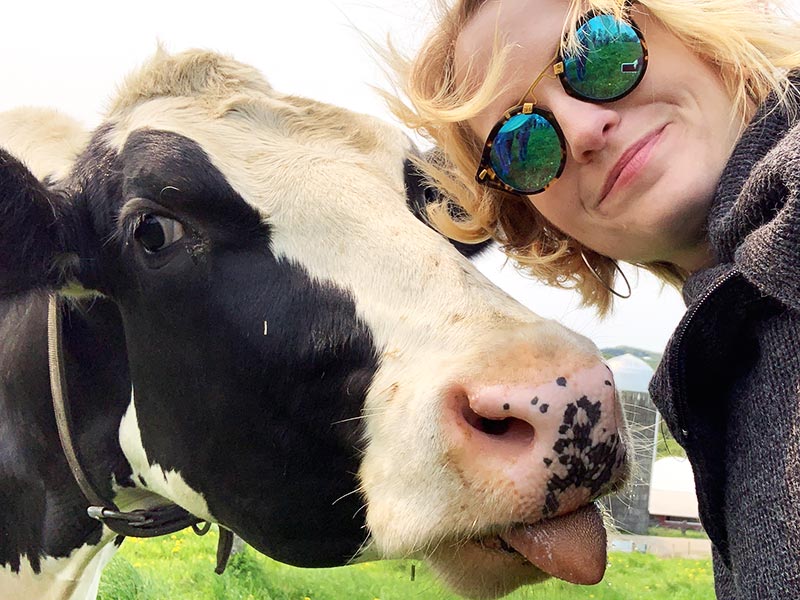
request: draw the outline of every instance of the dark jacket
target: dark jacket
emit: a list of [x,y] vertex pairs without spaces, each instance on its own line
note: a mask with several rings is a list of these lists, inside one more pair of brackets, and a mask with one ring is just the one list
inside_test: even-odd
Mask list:
[[651,384],[652,397],[679,443],[685,448],[694,471],[701,518],[714,546],[715,587],[719,600],[800,599],[800,126],[795,119],[767,104],[759,112],[738,143],[722,175],[709,216],[708,234],[719,265],[692,275],[683,289],[688,311],[673,336]]

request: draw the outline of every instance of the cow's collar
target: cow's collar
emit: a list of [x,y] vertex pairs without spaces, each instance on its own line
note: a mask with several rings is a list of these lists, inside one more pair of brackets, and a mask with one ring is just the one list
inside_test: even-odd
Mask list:
[[[175,504],[126,512],[121,511],[114,502],[103,499],[90,482],[81,465],[70,431],[70,420],[66,378],[63,360],[61,300],[57,294],[50,294],[48,308],[48,353],[51,391],[56,422],[61,446],[75,480],[89,504],[87,511],[88,516],[98,520],[117,534],[133,537],[156,537],[173,533],[191,526],[197,535],[202,535],[208,531],[208,526],[201,528],[197,525],[203,521]],[[217,572],[221,573],[224,569],[230,554],[233,533],[221,527],[217,556]]]

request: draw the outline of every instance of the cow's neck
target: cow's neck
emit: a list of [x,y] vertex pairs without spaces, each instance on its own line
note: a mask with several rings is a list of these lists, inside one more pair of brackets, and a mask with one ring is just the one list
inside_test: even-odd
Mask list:
[[[0,303],[0,440],[0,568],[0,589],[11,598],[84,600],[95,596],[101,568],[114,552],[116,535],[85,515],[87,503],[73,479],[60,447],[50,396],[46,344],[46,296],[33,293],[27,297]],[[117,310],[110,302],[96,300],[71,307],[64,319],[64,354],[73,432],[83,466],[93,484],[103,496],[112,498],[112,487],[133,485],[118,439],[119,424],[130,401],[130,386],[122,326]],[[125,503],[127,508],[139,498],[132,488]]]

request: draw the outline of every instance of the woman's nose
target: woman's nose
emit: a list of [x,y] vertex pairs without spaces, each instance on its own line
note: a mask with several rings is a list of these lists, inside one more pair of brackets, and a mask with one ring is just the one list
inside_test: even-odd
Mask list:
[[608,104],[597,104],[573,98],[565,93],[551,103],[550,109],[554,114],[563,132],[571,156],[577,163],[587,163],[595,153],[603,149],[608,142],[608,138],[614,127],[618,125],[620,118],[618,112]]

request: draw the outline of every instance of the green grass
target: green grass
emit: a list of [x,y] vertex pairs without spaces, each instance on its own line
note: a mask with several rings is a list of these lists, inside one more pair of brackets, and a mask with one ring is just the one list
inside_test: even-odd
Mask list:
[[[507,133],[499,133],[495,138],[492,154],[492,163],[497,173],[502,176],[503,181],[520,189],[536,189],[545,185],[557,174],[563,155],[560,140],[550,125],[542,128],[534,128],[530,130],[525,149],[521,148],[520,127]],[[505,151],[511,161],[506,166],[500,156],[504,153],[501,149],[506,147],[510,141],[511,147]],[[523,115],[515,115],[512,119],[521,119]],[[547,122],[541,117],[542,124]]]
[[662,425],[658,433],[656,453],[658,459],[666,457],[671,457],[686,458],[686,452],[673,437],[662,420]]
[[708,539],[708,535],[705,531],[689,530],[683,532],[679,529],[675,529],[655,526],[650,528],[649,526],[647,535],[663,537],[669,537],[703,539]]
[[[512,161],[509,177],[510,181],[519,182],[519,187],[527,189],[540,187],[548,183],[558,171],[563,154],[559,138],[551,128],[532,130],[528,139],[527,160]],[[517,147],[520,141],[515,138],[515,145],[512,151],[512,156],[520,156],[521,150]],[[536,169],[531,169],[532,165],[536,165]]]
[[[402,560],[368,563],[333,569],[299,569],[274,562],[249,548],[232,558],[227,570],[221,577],[214,574],[215,533],[200,539],[190,532],[183,532],[163,539],[146,540],[128,539],[103,574],[100,585],[99,600],[375,600],[456,600],[457,596],[443,590],[423,563]],[[539,586],[522,589],[509,596],[511,600],[625,600],[638,599],[671,600],[710,600],[714,598],[710,560],[661,559],[636,553],[611,553],[605,579],[596,586],[576,586],[552,580]],[[410,580],[411,564],[417,565],[415,582]]]
[[607,98],[615,96],[627,89],[637,76],[632,73],[621,73],[620,66],[624,63],[632,63],[642,56],[641,47],[638,42],[623,42],[603,47],[589,52],[586,63],[586,75],[583,81],[579,80],[577,72],[577,62],[567,59],[565,63],[567,78],[579,91],[587,96],[597,98]]

